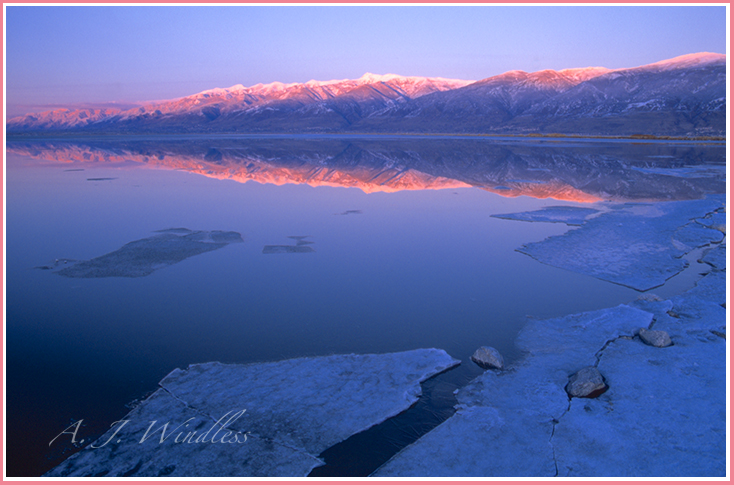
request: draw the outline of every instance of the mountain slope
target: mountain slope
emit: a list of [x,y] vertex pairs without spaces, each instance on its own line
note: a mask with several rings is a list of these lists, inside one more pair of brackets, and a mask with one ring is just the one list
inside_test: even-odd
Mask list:
[[217,88],[175,100],[152,103],[126,111],[100,110],[61,110],[11,119],[6,124],[8,132],[66,131],[100,133],[250,133],[367,132],[510,133],[551,132],[612,135],[650,134],[669,135],[724,135],[726,122],[726,56],[699,52],[639,67],[611,70],[601,67],[530,72],[512,71],[475,82],[449,79],[367,74],[358,79],[286,84],[277,82],[246,87],[239,84],[225,89]]
[[631,69],[607,70],[599,67],[582,70],[542,71],[530,74],[519,71],[514,71],[480,81],[462,88],[425,96],[402,108],[399,122],[390,126],[416,129],[420,126],[431,125],[435,131],[454,132],[524,133],[530,132],[628,135],[640,133],[672,135],[725,134],[726,100],[726,59],[724,55],[701,53],[681,57]]

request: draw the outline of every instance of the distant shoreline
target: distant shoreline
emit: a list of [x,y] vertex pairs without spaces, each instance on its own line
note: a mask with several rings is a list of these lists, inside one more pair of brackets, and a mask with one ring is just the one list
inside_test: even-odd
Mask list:
[[149,138],[229,138],[233,137],[240,138],[296,138],[301,137],[348,138],[352,137],[367,138],[387,138],[391,137],[410,138],[474,138],[566,139],[570,139],[582,141],[593,141],[602,140],[606,141],[655,142],[689,142],[706,143],[710,142],[725,143],[727,138],[723,136],[676,136],[641,134],[625,135],[599,135],[548,133],[508,134],[470,133],[372,133],[354,132],[282,133],[72,133],[68,132],[58,133],[47,132],[41,133],[6,133],[6,141],[37,140],[57,139],[61,140],[113,138],[122,139]]

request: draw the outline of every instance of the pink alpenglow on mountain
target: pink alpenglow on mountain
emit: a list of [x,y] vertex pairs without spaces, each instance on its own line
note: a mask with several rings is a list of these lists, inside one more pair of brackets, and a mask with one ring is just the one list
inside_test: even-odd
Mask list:
[[726,55],[706,52],[686,55],[638,67],[611,70],[603,67],[592,67],[532,72],[512,71],[477,81],[367,73],[358,79],[259,84],[249,87],[240,84],[227,88],[216,88],[178,99],[149,103],[129,110],[99,109],[60,110],[12,118],[6,124],[8,133],[58,131],[97,133],[435,133],[557,133],[599,135],[624,135],[641,134],[687,136],[724,136],[726,129]]

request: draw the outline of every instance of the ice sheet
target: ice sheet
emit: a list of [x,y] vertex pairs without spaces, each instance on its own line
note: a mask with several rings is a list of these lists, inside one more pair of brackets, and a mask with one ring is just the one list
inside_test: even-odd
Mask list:
[[586,222],[587,218],[600,212],[598,210],[586,207],[566,206],[551,206],[535,211],[504,214],[498,214],[491,216],[497,218],[533,222],[555,222],[564,223],[568,225],[581,225]]
[[611,211],[589,220],[578,229],[539,242],[526,244],[517,250],[544,263],[643,291],[662,285],[668,279],[683,270],[687,264],[681,257],[693,248],[723,240],[723,233],[691,222],[722,207],[723,199],[717,195],[703,200],[688,202],[668,202],[652,204],[626,204],[613,206]]
[[[317,456],[329,447],[410,407],[421,394],[420,382],[460,363],[439,349],[422,349],[388,354],[337,355],[242,365],[211,363],[193,365],[185,370],[176,369],[160,382],[160,389],[123,419],[130,422],[114,436],[114,427],[96,442],[97,449],[85,448],[51,471],[48,476],[306,476],[313,468],[322,464]],[[170,422],[166,435],[174,433],[162,443],[160,427]],[[176,436],[196,431],[187,441],[176,442]],[[156,422],[149,434],[154,436],[140,443],[152,421]],[[213,431],[199,443],[194,441],[213,427]],[[241,415],[226,425],[226,420],[243,411]],[[223,427],[217,437],[212,433]]]

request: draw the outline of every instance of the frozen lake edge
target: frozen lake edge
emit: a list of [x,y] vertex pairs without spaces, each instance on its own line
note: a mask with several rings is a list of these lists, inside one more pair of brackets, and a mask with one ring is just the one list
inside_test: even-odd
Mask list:
[[[726,475],[726,373],[726,244],[722,241],[701,259],[712,268],[692,289],[668,300],[645,294],[631,304],[543,321],[530,320],[520,332],[517,343],[527,356],[505,371],[487,371],[457,393],[457,413],[410,446],[406,447],[372,475],[385,477],[406,476],[537,477],[547,476],[624,477],[722,477]],[[654,252],[670,254],[687,248],[674,238],[686,227],[686,241],[702,246],[713,236],[705,223],[694,221],[696,207],[718,221],[724,214],[715,206],[724,202],[716,197],[690,204],[667,203],[643,206],[637,217],[659,220],[651,222],[670,238],[668,246],[658,233]],[[575,266],[579,252],[592,256],[594,237],[622,225],[619,213],[603,219],[601,215],[587,232],[587,226],[533,245],[541,255],[549,255],[548,246],[558,251],[552,264],[599,277],[604,264],[602,257],[589,267]],[[589,365],[599,370],[610,389],[594,399],[570,397],[564,388],[573,374]],[[644,344],[637,334],[641,328],[667,331],[674,345],[661,349]],[[647,284],[660,276],[653,261],[640,257],[650,249],[640,251],[626,268],[641,267]],[[629,269],[614,275],[620,284],[636,280]],[[595,239],[602,246],[630,244],[617,238]],[[559,251],[567,241],[581,242],[581,249]],[[523,213],[517,220],[540,220]],[[639,239],[639,232],[631,231],[631,240]],[[666,205],[683,211],[658,209]]]
[[[504,371],[487,371],[458,392],[458,413],[389,460],[373,476],[725,476],[726,470],[726,343],[725,244],[708,251],[704,259],[713,269],[686,293],[661,302],[649,297],[612,308],[528,323],[518,338],[518,345],[527,355]],[[160,382],[160,388],[126,417],[126,428],[115,435],[113,429],[97,441],[98,450],[84,449],[50,472],[47,476],[304,476],[321,463],[317,456],[323,450],[406,409],[418,398],[420,382],[459,363],[439,349],[426,349],[392,354],[315,357],[259,364],[231,365],[212,363],[191,365],[186,371],[175,370]],[[178,431],[205,433],[214,425],[236,415],[243,408],[256,415],[251,421],[238,417],[237,426],[226,427],[235,443],[176,443],[172,430],[167,452],[159,432],[144,443],[139,442],[152,421],[183,425],[193,414],[200,420]],[[564,389],[570,376],[587,365],[599,369],[610,389],[595,399],[569,398]],[[644,344],[635,333],[641,328],[667,331],[673,340],[673,347],[656,348]],[[687,224],[686,241],[710,239],[704,224]],[[353,413],[347,426],[324,426],[339,412]],[[296,384],[315,383],[322,387],[294,390],[282,381],[289,376]],[[247,373],[255,384],[237,391]],[[373,405],[382,406],[377,414],[369,414]],[[126,439],[125,445],[116,446],[114,439]]]

